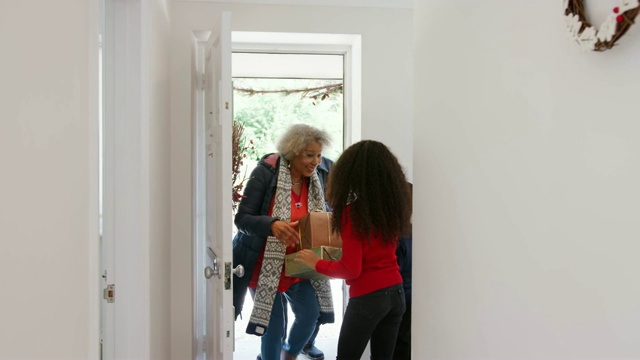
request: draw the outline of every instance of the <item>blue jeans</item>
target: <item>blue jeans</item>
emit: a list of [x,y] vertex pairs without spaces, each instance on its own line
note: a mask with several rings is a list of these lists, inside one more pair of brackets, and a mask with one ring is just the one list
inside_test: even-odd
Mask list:
[[387,360],[392,359],[399,327],[406,307],[402,283],[393,286],[375,291],[358,297],[350,298],[344,316],[339,336],[337,360],[359,360],[368,344],[371,339],[371,360]]
[[[284,349],[294,356],[298,355],[314,331],[320,312],[315,290],[309,281],[303,281],[292,285],[287,291],[276,293],[269,323],[267,330],[261,338],[261,355],[263,360],[280,360],[281,356],[281,350]],[[287,304],[287,300],[291,306],[295,318],[288,336],[288,341],[285,341],[287,324],[286,320]],[[252,288],[252,296],[256,292]]]

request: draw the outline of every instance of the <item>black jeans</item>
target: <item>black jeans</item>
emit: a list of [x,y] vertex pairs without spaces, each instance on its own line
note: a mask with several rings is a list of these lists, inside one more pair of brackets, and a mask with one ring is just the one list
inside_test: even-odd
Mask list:
[[406,305],[406,309],[401,322],[399,329],[394,353],[393,360],[411,360],[411,303]]
[[386,288],[365,295],[349,299],[339,336],[337,360],[360,360],[369,340],[371,340],[371,360],[390,360],[393,355],[398,331],[406,305],[402,283]]

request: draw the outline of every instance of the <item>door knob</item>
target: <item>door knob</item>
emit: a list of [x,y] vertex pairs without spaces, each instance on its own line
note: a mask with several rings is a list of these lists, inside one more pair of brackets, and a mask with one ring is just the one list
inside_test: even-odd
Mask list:
[[231,273],[232,273],[239,277],[243,277],[245,273],[244,268],[241,264],[232,269],[232,265],[231,262],[226,262],[225,265],[225,279],[224,281],[225,289],[230,289],[231,287]]
[[212,276],[217,275],[219,279],[220,278],[220,274],[218,265],[217,264],[217,259],[214,259],[213,262],[213,268],[212,268],[208,266],[204,269],[204,274],[206,278],[206,279],[210,279]]
[[242,265],[238,265],[233,269],[233,273],[238,277],[243,277],[245,273],[245,270],[243,266]]
[[219,274],[215,272],[215,270],[208,266],[207,266],[204,271],[204,274],[206,279],[210,279],[213,275],[219,275]]

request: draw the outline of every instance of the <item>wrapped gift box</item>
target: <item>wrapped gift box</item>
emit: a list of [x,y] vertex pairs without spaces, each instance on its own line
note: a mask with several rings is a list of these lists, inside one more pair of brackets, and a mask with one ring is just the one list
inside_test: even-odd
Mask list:
[[341,248],[342,246],[342,241],[339,233],[333,232],[331,229],[331,212],[312,212],[305,215],[299,219],[298,229],[300,237],[300,249],[311,249],[322,246]]
[[[293,253],[285,256],[285,275],[291,277],[297,277],[311,279],[324,279],[328,277],[315,271],[304,264],[294,260],[298,253]],[[312,251],[322,259],[327,260],[339,260],[342,255],[342,249],[336,247],[321,246],[310,249]]]

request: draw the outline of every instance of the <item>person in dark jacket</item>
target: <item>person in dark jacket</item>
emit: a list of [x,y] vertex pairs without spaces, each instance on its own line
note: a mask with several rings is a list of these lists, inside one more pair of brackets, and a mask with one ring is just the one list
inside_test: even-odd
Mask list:
[[[295,359],[311,336],[318,321],[325,323],[334,321],[331,292],[328,280],[310,280],[284,276],[284,256],[297,250],[296,244],[299,240],[297,229],[298,219],[310,211],[325,211],[324,189],[316,169],[321,163],[323,146],[329,144],[330,138],[326,132],[304,124],[296,124],[287,129],[277,144],[278,153],[265,155],[251,174],[246,186],[234,220],[238,230],[233,242],[234,267],[241,263],[244,267],[246,275],[240,279],[234,275],[234,305],[237,311],[236,316],[240,314],[247,288],[251,289],[254,297],[254,305],[246,332],[261,336],[261,356],[262,360]],[[286,317],[287,303],[291,305],[295,318],[290,333],[286,336]]]
[[[393,358],[393,360],[411,360],[411,312],[412,266],[412,229],[409,229],[408,233],[400,237],[396,251],[397,260],[403,280],[403,286],[405,294],[405,299],[406,309],[399,328]],[[410,192],[412,196],[412,184],[409,182]],[[412,199],[409,199],[409,206],[412,206]]]
[[403,286],[405,294],[405,299],[406,309],[399,328],[393,359],[396,360],[411,360],[411,301],[412,245],[412,235],[408,234],[399,239],[398,246],[396,253],[398,263],[403,280]]

